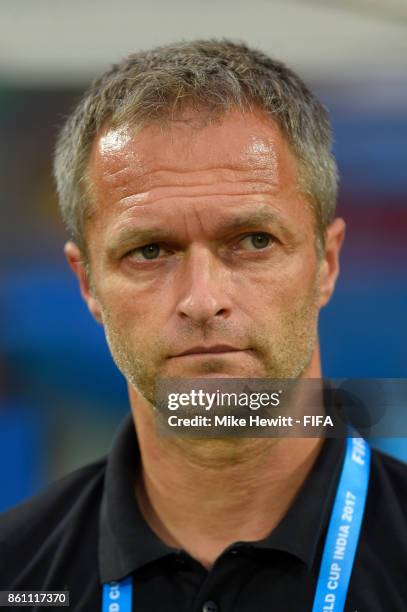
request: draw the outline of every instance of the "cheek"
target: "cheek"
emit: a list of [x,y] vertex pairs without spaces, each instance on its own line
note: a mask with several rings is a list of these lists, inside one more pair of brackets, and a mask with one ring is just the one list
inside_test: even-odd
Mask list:
[[234,291],[239,309],[248,314],[251,319],[262,314],[263,319],[272,318],[276,315],[295,312],[303,304],[309,301],[315,294],[317,271],[316,258],[312,258],[312,252],[308,261],[303,256],[296,258],[282,266],[274,267],[244,275],[237,276],[234,281]]
[[158,330],[162,329],[166,314],[166,302],[161,295],[159,300],[155,292],[147,292],[135,291],[134,288],[128,289],[122,289],[119,291],[109,291],[104,294],[103,303],[105,311],[108,312],[110,323],[123,334],[128,334],[129,337],[136,337],[140,339],[158,335]]

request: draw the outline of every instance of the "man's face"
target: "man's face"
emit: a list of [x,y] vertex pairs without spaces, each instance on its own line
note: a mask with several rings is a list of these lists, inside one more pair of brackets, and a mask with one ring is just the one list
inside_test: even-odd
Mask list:
[[88,223],[86,237],[89,254],[93,294],[91,310],[103,323],[113,358],[129,382],[151,402],[156,377],[262,377],[285,378],[304,375],[317,349],[317,316],[321,305],[319,271],[320,263],[316,254],[313,215],[305,198],[297,189],[297,163],[278,126],[260,112],[242,114],[236,111],[205,127],[196,125],[197,121],[174,120],[168,128],[150,124],[140,130],[104,128],[95,141],[90,159],[88,175],[96,210]]

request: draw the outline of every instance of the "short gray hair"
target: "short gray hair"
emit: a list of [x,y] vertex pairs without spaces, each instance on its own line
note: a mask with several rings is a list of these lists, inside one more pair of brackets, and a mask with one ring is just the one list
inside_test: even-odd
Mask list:
[[96,134],[106,122],[114,128],[129,123],[139,126],[152,122],[168,120],[185,107],[206,110],[209,115],[222,115],[232,109],[249,110],[254,106],[266,111],[280,126],[298,161],[298,187],[307,197],[314,213],[319,251],[323,248],[325,229],[334,216],[336,204],[337,172],[335,161],[331,153],[331,131],[327,111],[299,77],[282,63],[270,58],[261,51],[227,40],[198,40],[167,45],[132,54],[108,70],[99,78],[94,81],[62,128],[57,141],[54,163],[54,171],[62,216],[68,230],[86,257],[85,225],[90,213],[90,199],[86,184],[89,153]]

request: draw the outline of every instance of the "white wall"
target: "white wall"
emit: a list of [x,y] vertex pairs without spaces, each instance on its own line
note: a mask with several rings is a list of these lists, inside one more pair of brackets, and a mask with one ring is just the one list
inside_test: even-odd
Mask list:
[[307,78],[339,81],[350,80],[394,81],[407,80],[407,0],[110,0],[0,0],[0,83],[34,83],[40,85],[86,83],[93,75],[131,51],[176,40],[200,37],[227,37],[241,39],[258,46],[272,55],[287,62]]

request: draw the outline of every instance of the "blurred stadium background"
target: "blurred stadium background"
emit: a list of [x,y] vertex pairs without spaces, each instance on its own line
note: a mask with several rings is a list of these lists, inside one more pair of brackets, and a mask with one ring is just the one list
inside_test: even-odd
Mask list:
[[[330,109],[335,135],[335,149],[341,176],[339,211],[349,225],[342,263],[342,273],[334,299],[322,314],[321,329],[324,372],[328,377],[407,378],[407,202],[407,5],[403,0],[361,1],[227,0],[148,0],[108,2],[37,0],[0,0],[0,178],[1,184],[0,307],[0,510],[18,502],[54,479],[105,453],[118,423],[128,409],[125,384],[110,359],[101,329],[94,323],[81,301],[75,280],[65,264],[62,249],[66,236],[60,220],[51,174],[51,158],[56,131],[92,77],[129,52],[179,39],[225,36],[246,41],[289,63],[301,74]],[[407,440],[399,438],[376,441],[386,451],[407,460]]]

